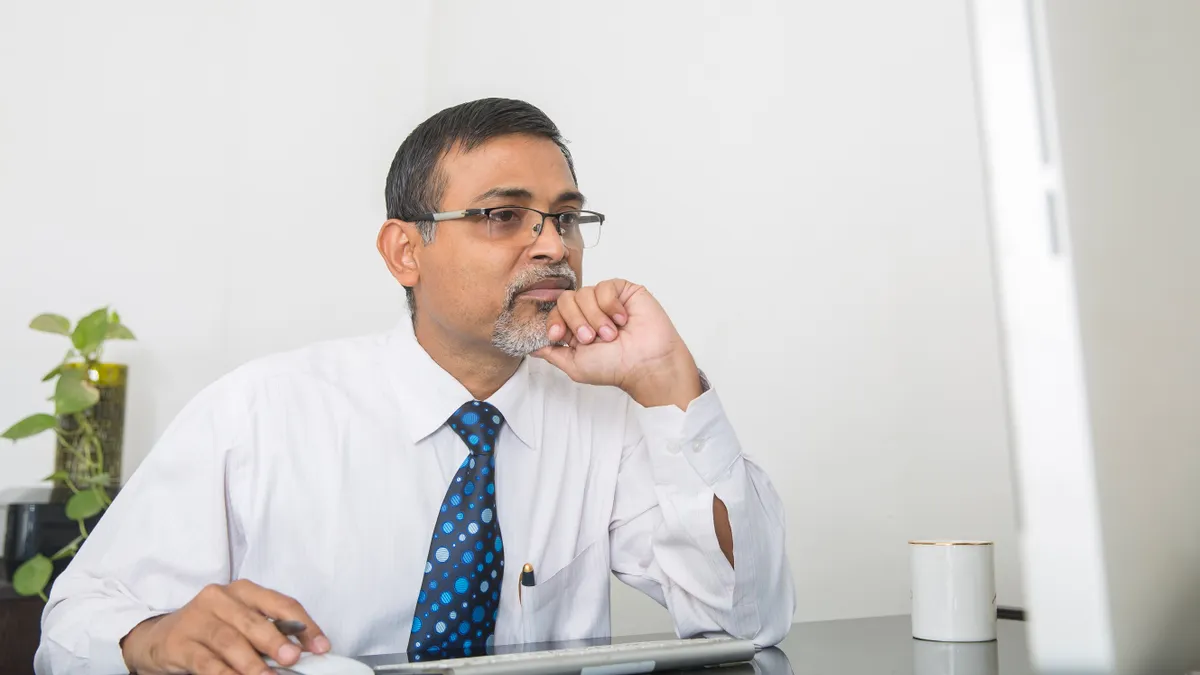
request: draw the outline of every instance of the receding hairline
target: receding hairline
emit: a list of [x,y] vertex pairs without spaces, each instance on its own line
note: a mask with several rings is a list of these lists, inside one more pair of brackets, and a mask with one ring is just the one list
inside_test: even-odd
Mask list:
[[[577,197],[581,204],[585,203],[586,197],[579,191],[577,180],[570,159],[559,142],[553,138],[541,134],[521,131],[502,134],[472,141],[464,138],[454,139],[438,156],[428,177],[434,192],[430,195],[440,202],[448,183],[448,177],[444,169],[444,160],[452,154],[463,155],[468,154],[494,141],[512,137],[524,137],[531,140],[540,140],[548,142],[555,146],[564,161],[573,188],[565,190],[555,197],[554,202],[568,201]],[[489,193],[498,189],[515,191],[525,189],[517,186],[497,186],[473,199],[473,202],[481,201]],[[433,210],[435,211],[442,207],[439,203]]]

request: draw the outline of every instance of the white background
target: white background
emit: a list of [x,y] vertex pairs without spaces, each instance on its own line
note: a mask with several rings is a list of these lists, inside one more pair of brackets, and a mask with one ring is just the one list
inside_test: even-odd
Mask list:
[[[407,131],[441,107],[486,95],[524,98],[543,108],[562,128],[576,156],[582,190],[610,218],[601,246],[587,254],[587,281],[620,275],[646,284],[661,298],[719,391],[746,449],[768,468],[788,507],[788,544],[799,595],[799,621],[908,612],[907,539],[947,537],[996,539],[999,603],[1021,604],[996,320],[965,7],[957,0],[809,2],[346,2],[6,3],[0,5],[0,427],[45,407],[39,378],[66,349],[61,339],[25,329],[30,317],[49,310],[75,317],[112,303],[141,340],[110,352],[132,366],[126,440],[127,475],[183,404],[206,384],[247,359],[321,339],[386,329],[406,316],[402,293],[373,251],[388,163]],[[49,437],[0,448],[0,503],[52,470]],[[613,627],[617,634],[670,628],[664,611],[617,583]]]

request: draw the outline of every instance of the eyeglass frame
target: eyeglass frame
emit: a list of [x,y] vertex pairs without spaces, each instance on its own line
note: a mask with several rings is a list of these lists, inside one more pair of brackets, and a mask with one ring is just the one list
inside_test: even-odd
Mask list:
[[557,219],[562,215],[568,213],[577,213],[593,215],[599,218],[599,227],[603,227],[606,218],[604,214],[595,211],[580,209],[568,209],[556,213],[552,212],[545,212],[529,207],[510,205],[492,207],[467,209],[463,210],[420,214],[408,222],[420,222],[424,221],[441,222],[479,216],[489,217],[491,212],[506,209],[521,209],[534,212],[541,216],[541,220],[533,229],[535,239],[543,231],[546,218],[554,217],[556,221],[555,228],[560,237],[564,236]]

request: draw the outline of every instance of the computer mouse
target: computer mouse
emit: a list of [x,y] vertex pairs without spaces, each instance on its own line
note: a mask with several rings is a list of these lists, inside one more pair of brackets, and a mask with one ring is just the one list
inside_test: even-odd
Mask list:
[[319,655],[308,653],[303,653],[297,663],[287,667],[279,666],[275,661],[268,659],[268,665],[282,675],[373,675],[374,671],[366,664],[353,658],[328,654]]

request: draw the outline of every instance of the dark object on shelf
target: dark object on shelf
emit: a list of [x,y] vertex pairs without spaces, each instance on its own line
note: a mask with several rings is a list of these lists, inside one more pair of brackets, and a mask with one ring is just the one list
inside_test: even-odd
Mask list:
[[[20,564],[40,553],[49,558],[80,535],[78,523],[67,518],[65,511],[65,503],[55,500],[44,502],[19,502],[9,504],[6,509],[6,523],[4,544],[2,553],[4,562],[3,581],[8,582]],[[67,557],[55,562],[51,582],[65,569],[71,558]],[[84,521],[90,533],[99,521],[103,513]],[[110,490],[110,495],[115,495],[116,490]]]

